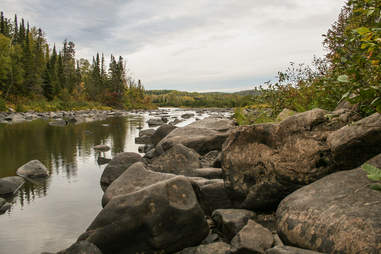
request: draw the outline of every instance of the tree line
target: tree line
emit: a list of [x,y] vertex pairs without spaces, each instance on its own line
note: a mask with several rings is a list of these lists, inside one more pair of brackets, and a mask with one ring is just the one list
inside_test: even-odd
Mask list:
[[1,12],[0,21],[0,107],[6,103],[18,105],[25,104],[29,101],[50,102],[57,102],[62,105],[92,102],[96,102],[100,104],[118,108],[151,107],[150,102],[140,81],[135,80],[127,74],[125,61],[121,56],[117,57],[111,55],[108,68],[106,68],[104,55],[98,53],[93,58],[91,63],[86,59],[75,59],[75,42],[64,40],[62,48],[58,49],[55,44],[51,49],[42,30],[30,24],[23,19],[19,22],[16,14],[12,20],[8,18]]

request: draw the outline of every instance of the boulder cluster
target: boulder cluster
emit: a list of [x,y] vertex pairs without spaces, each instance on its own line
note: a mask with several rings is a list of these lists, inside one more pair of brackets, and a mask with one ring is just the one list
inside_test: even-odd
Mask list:
[[233,120],[221,118],[207,118],[182,127],[165,124],[154,130],[142,130],[137,142],[145,144],[143,157],[135,153],[122,153],[113,158],[105,169],[100,181],[104,194],[102,200],[103,208],[86,230],[70,248],[58,253],[91,253],[118,254],[131,253],[229,254],[246,254],[257,253],[280,254],[347,253],[381,253],[381,192],[372,188],[373,182],[361,167],[365,162],[377,169],[381,168],[381,115],[377,113],[362,119],[354,112],[344,107],[331,112],[317,109],[281,118],[280,122],[237,127]]

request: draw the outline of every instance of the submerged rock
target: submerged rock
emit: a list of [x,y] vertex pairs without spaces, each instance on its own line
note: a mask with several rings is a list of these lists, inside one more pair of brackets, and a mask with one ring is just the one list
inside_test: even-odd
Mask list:
[[159,182],[146,188],[124,195],[113,198],[96,217],[87,230],[80,238],[82,240],[87,240],[99,247],[104,254],[113,253],[172,253],[200,243],[208,235],[209,229],[202,210],[199,205],[191,184],[184,176],[178,176],[168,180]]
[[[327,253],[380,253],[381,247],[381,193],[370,188],[372,181],[367,178],[367,173],[360,168],[351,170],[338,172],[327,176],[294,192],[285,198],[280,204],[277,210],[277,223],[278,233],[284,242],[292,245]],[[376,167],[381,168],[381,153],[367,162]]]
[[33,160],[29,162],[18,168],[16,172],[18,176],[33,178],[42,177],[46,177],[49,175],[48,170],[44,164],[43,164],[38,160]]
[[24,183],[25,182],[23,178],[19,176],[13,176],[9,177],[6,177],[0,178],[0,195],[12,194],[16,192]]
[[116,179],[130,166],[136,162],[140,161],[142,156],[136,153],[126,152],[124,153],[120,153],[115,156],[109,163],[104,170],[102,174],[100,182],[101,184],[102,189],[105,191],[106,188]]
[[103,151],[109,151],[110,149],[110,147],[106,145],[96,145],[95,147],[94,145],[94,150]]

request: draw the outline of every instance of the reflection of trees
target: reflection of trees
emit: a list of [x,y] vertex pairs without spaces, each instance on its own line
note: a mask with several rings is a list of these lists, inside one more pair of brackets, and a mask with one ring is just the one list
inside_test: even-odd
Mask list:
[[[136,126],[142,125],[142,119],[135,119],[131,125],[126,118],[111,118],[104,121],[86,123],[61,127],[49,126],[46,121],[40,120],[12,125],[0,126],[0,177],[15,175],[16,169],[30,160],[37,159],[43,162],[49,169],[51,174],[63,174],[68,178],[76,177],[78,168],[77,163],[77,157],[89,157],[94,153],[93,149],[94,145],[112,143],[112,155],[124,151],[126,140],[130,135],[136,131]],[[26,184],[20,189],[19,196],[19,200],[22,205],[34,198],[46,195],[47,187],[46,183],[41,186],[37,184]],[[103,126],[103,124],[108,124],[108,126]]]

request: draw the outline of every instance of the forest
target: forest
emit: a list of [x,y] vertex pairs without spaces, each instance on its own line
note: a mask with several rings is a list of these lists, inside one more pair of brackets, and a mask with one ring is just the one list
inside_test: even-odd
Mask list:
[[91,63],[86,59],[75,59],[75,42],[65,40],[61,48],[50,47],[41,29],[31,25],[23,19],[19,22],[16,14],[12,20],[8,18],[1,11],[0,28],[0,112],[12,106],[18,111],[34,110],[39,111],[47,111],[92,108],[153,108],[149,97],[145,96],[144,88],[140,80],[136,81],[127,74],[125,61],[122,56],[116,57],[111,54],[108,69],[105,65],[105,55],[97,53],[93,58]]

